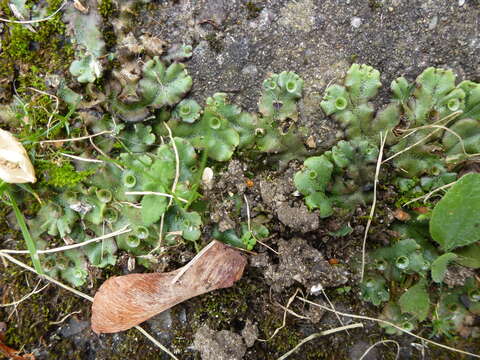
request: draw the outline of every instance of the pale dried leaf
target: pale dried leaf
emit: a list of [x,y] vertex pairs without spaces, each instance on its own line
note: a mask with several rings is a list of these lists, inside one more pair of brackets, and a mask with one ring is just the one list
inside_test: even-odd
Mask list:
[[0,129],[0,179],[8,183],[27,183],[29,182],[34,183],[36,180],[34,168],[23,146],[10,132]]
[[184,267],[168,273],[131,274],[123,276],[109,278],[100,288],[94,298],[92,309],[92,329],[97,333],[111,333],[126,330],[178,304],[191,298],[217,289],[229,287],[242,276],[246,260],[239,251],[220,242],[214,240],[213,244],[209,245],[201,255],[195,258]]

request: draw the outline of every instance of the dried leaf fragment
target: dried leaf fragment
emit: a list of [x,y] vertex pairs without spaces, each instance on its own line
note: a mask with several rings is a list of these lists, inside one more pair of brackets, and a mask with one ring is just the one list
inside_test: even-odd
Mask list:
[[168,273],[131,274],[123,276],[109,278],[100,288],[94,298],[92,309],[92,330],[97,333],[111,333],[126,330],[178,304],[191,298],[217,289],[229,287],[242,276],[246,261],[239,251],[220,242],[214,240],[188,264],[183,267]]
[[396,209],[393,214],[396,219],[402,221],[406,221],[410,220],[411,217],[410,214],[409,214],[401,209]]
[[6,324],[2,322],[0,322],[0,355],[3,355],[10,359],[15,360],[35,360],[35,356],[31,354],[26,354],[22,356],[18,355],[19,351],[9,347],[3,343],[4,339],[4,333],[6,330]]
[[23,146],[10,132],[0,129],[0,179],[8,183],[27,183],[29,182],[34,183],[36,180],[34,168]]

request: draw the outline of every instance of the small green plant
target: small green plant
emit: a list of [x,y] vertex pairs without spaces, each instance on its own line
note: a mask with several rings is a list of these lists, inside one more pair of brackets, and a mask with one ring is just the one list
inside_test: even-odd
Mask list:
[[142,70],[142,77],[138,82],[134,82],[129,85],[137,98],[134,100],[122,101],[119,95],[122,90],[112,89],[110,96],[111,110],[123,120],[127,122],[137,122],[145,120],[150,113],[150,110],[158,109],[163,107],[176,105],[190,89],[192,85],[192,78],[188,75],[184,65],[179,63],[173,63],[167,67],[157,56],[145,63]]
[[240,227],[240,235],[238,235],[238,232],[233,229],[222,232],[215,228],[212,235],[215,239],[220,240],[230,245],[248,250],[252,250],[256,244],[257,240],[261,240],[268,237],[269,233],[268,229],[264,225],[253,223],[250,231],[246,223],[242,223]]
[[296,103],[302,97],[303,81],[297,74],[285,71],[279,74],[274,74],[268,78],[263,83],[263,92],[258,104],[260,113],[264,116],[278,121],[282,121],[288,118],[296,120],[298,115]]
[[344,85],[332,85],[326,89],[323,100],[320,105],[325,114],[334,118],[345,130],[345,134],[347,138],[351,139],[363,136],[373,136],[378,138],[378,134],[382,131],[391,129],[397,125],[399,121],[398,105],[391,105],[380,112],[375,117],[375,111],[374,106],[370,102],[377,94],[381,85],[380,80],[380,73],[376,70],[369,66],[354,64],[348,71],[344,81]]
[[378,148],[367,140],[355,139],[350,141],[341,141],[329,151],[320,156],[307,158],[304,163],[304,169],[296,173],[294,181],[296,187],[305,196],[305,203],[311,209],[319,209],[321,218],[333,215],[333,206],[352,209],[355,205],[368,203],[372,195],[371,191],[363,189],[373,180],[375,163],[378,157]]
[[360,286],[361,290],[361,296],[363,300],[368,301],[377,306],[378,306],[383,302],[387,302],[390,298],[389,290],[386,285],[386,281],[383,277],[376,275],[372,275],[362,282]]

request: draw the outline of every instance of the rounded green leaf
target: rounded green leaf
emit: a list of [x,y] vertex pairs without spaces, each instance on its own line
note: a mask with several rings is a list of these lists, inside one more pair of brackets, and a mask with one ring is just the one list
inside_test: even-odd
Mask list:
[[472,244],[480,240],[480,173],[471,173],[464,176],[454,185],[449,190],[442,199],[438,202],[433,211],[430,223],[430,232],[433,239],[441,246],[444,251],[449,251],[455,248]]
[[457,258],[457,255],[453,253],[445,253],[437,258],[432,264],[431,267],[431,272],[432,278],[434,282],[439,283],[443,282],[443,281],[447,267],[449,263]]

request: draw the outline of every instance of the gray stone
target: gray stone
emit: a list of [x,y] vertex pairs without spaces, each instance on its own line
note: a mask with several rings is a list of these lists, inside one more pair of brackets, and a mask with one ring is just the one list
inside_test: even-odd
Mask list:
[[243,357],[246,351],[246,347],[241,336],[230,331],[224,330],[218,332],[211,329],[207,326],[203,326],[195,332],[193,347],[200,352],[202,360],[242,360]]

